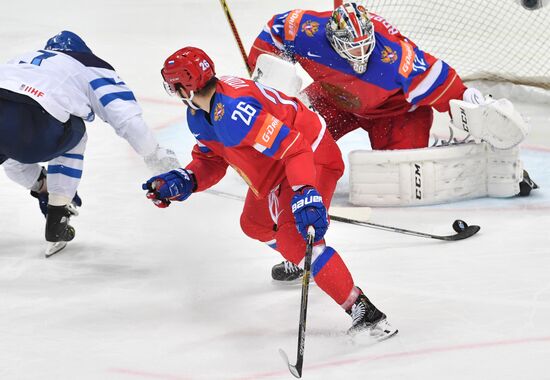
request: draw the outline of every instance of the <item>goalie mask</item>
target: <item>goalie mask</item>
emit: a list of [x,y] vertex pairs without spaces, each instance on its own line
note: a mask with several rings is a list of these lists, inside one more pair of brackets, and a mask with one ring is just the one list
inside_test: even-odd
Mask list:
[[164,89],[171,95],[175,95],[179,96],[192,108],[197,108],[191,102],[195,91],[201,90],[206,84],[211,79],[215,76],[215,69],[214,64],[210,57],[201,49],[193,47],[185,47],[170,55],[165,61],[161,73],[164,80]]
[[374,26],[368,15],[366,8],[355,3],[344,3],[333,11],[332,15],[326,26],[326,35],[334,50],[343,58],[349,61],[356,73],[361,74],[366,71],[368,60],[375,46],[375,39]]

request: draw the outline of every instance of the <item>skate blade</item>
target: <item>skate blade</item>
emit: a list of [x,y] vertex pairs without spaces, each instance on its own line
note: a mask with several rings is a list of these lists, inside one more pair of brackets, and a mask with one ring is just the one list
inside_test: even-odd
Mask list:
[[367,342],[371,341],[379,342],[384,341],[396,335],[400,331],[397,329],[389,326],[383,331],[373,331],[373,329],[367,328],[357,331],[352,332],[348,331],[348,335],[351,339],[356,340],[362,342]]
[[400,331],[396,329],[390,332],[390,333],[379,336],[375,336],[374,338],[378,341],[380,342],[388,339],[396,335],[396,334]]
[[45,257],[47,258],[59,252],[65,248],[68,242],[62,241],[58,242],[49,242],[45,252]]

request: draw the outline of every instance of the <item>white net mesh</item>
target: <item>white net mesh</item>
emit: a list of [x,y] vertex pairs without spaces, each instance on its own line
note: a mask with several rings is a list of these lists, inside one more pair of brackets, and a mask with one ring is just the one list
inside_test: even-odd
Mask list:
[[515,0],[364,0],[358,2],[363,4],[371,11],[383,17],[413,41],[422,49],[444,60],[456,69],[463,79],[468,80],[484,79],[532,85],[550,89],[550,5],[534,11],[526,10]]

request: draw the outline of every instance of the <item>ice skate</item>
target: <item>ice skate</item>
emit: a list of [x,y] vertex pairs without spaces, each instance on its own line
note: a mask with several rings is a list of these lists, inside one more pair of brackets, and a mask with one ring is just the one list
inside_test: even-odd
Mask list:
[[304,272],[303,269],[288,261],[284,261],[272,267],[272,279],[279,282],[284,283],[284,282],[289,283],[297,283],[302,277]]
[[527,171],[523,170],[523,178],[519,185],[520,187],[520,191],[519,196],[529,196],[531,192],[531,190],[538,189],[539,187],[530,177]]
[[70,206],[56,206],[48,205],[48,212],[46,220],[46,225],[45,236],[47,241],[49,242],[45,252],[45,256],[49,257],[65,248],[67,244],[67,242],[73,240],[75,236],[75,231],[73,227],[69,225],[70,218],[73,214]]
[[348,335],[354,336],[362,332],[368,332],[370,336],[379,341],[385,340],[393,336],[398,333],[398,330],[390,325],[385,314],[376,308],[364,294],[360,294],[351,309],[346,311],[353,318],[352,326],[348,331]]

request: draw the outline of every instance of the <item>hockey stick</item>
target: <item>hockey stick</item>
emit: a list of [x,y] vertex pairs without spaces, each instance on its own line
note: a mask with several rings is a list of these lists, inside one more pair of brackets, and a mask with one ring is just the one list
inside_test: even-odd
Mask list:
[[287,354],[282,349],[278,349],[280,354],[287,365],[292,375],[301,379],[304,354],[306,322],[308,298],[311,267],[313,242],[315,234],[315,230],[312,226],[308,226],[308,234],[304,264],[304,273],[302,279],[302,287],[299,324],[297,351],[297,360],[295,365],[290,364]]
[[404,234],[421,237],[447,241],[454,241],[466,239],[476,234],[480,229],[480,227],[476,225],[469,225],[465,222],[461,220],[455,220],[452,226],[456,233],[452,235],[436,235],[420,232],[394,227],[382,225],[370,222],[356,220],[338,216],[330,215],[331,220],[377,229]]
[[[436,235],[415,231],[389,226],[382,225],[370,222],[347,218],[331,214],[329,216],[331,220],[375,229],[421,237],[447,241],[454,241],[466,239],[476,234],[480,229],[480,227],[476,225],[469,225],[465,222],[461,220],[455,220],[452,226],[456,233],[452,235]],[[226,198],[237,200],[244,201],[244,197],[212,189],[207,189],[206,192]]]
[[253,76],[252,75],[252,71],[250,66],[248,62],[247,55],[240,37],[237,29],[230,12],[227,4],[225,0],[220,0],[220,1],[228,22],[230,26],[234,37],[236,41],[242,57],[244,61],[249,77]]

